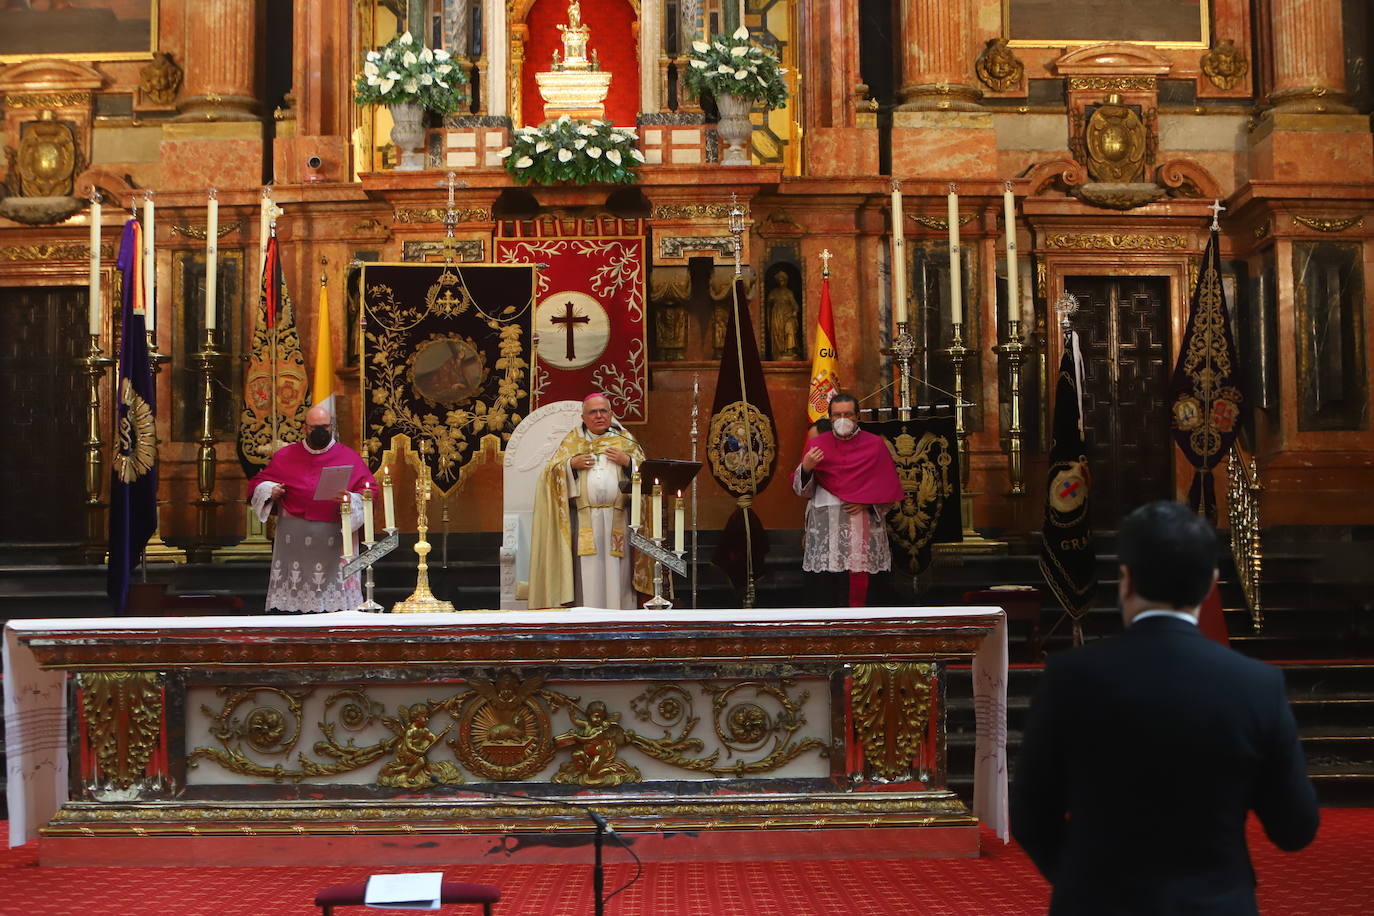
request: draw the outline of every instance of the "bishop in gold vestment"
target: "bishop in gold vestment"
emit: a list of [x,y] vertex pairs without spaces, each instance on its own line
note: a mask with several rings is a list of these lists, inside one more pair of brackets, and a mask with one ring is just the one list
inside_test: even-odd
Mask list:
[[628,610],[638,606],[636,591],[651,592],[649,559],[636,556],[629,545],[628,495],[621,492],[620,482],[629,479],[633,466],[644,460],[643,450],[631,434],[615,420],[606,397],[592,394],[584,400],[582,423],[566,435],[540,475],[535,498],[531,547],[529,608],[544,608],[572,605]]

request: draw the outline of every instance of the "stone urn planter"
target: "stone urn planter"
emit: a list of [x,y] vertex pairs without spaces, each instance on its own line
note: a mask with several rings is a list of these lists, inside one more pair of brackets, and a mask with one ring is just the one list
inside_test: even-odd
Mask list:
[[722,153],[721,165],[751,165],[749,146],[752,136],[752,126],[749,116],[754,104],[752,99],[744,96],[728,93],[721,93],[716,96],[716,102],[720,117],[717,126],[717,133],[726,146]]
[[413,171],[425,169],[425,152],[423,148],[425,139],[424,121],[424,110],[418,102],[401,102],[387,105],[394,122],[389,137],[398,150],[398,161],[397,170]]

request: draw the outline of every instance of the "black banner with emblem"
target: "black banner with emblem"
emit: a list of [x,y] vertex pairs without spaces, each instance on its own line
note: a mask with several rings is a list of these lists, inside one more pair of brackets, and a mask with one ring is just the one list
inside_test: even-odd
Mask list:
[[426,439],[433,445],[422,458],[428,464],[435,488],[447,495],[460,482],[462,470],[489,437],[503,450],[514,428],[529,412],[530,325],[536,267],[532,265],[415,264],[366,264],[362,265],[362,380],[365,415],[363,444],[374,471],[395,437],[402,436],[414,444]]
[[960,490],[955,419],[951,408],[947,411],[921,411],[911,418],[864,423],[865,428],[883,437],[894,460],[904,492],[904,498],[887,516],[887,527],[894,568],[904,568],[917,575],[931,565],[931,547],[938,542],[957,542],[963,540],[960,513]]
[[1216,512],[1213,471],[1232,446],[1238,431],[1243,398],[1237,372],[1237,353],[1229,321],[1221,279],[1218,231],[1212,230],[1195,289],[1191,295],[1190,314],[1171,384],[1171,425],[1175,440],[1195,470],[1189,496],[1190,506],[1215,522]]
[[777,435],[752,324],[744,280],[736,279],[727,327],[725,345],[716,386],[706,446],[709,466],[714,479],[736,500],[737,508],[728,520],[712,561],[729,576],[736,590],[745,593],[746,607],[752,604],[753,596],[747,592],[762,567],[769,548],[768,533],[752,507],[753,499],[770,483],[777,460]]
[[1066,339],[1057,382],[1052,425],[1053,437],[1050,453],[1042,550],[1039,565],[1047,585],[1074,621],[1074,643],[1082,642],[1080,621],[1092,604],[1096,590],[1096,558],[1091,536],[1088,499],[1091,481],[1081,419],[1081,361],[1076,333],[1071,332]]

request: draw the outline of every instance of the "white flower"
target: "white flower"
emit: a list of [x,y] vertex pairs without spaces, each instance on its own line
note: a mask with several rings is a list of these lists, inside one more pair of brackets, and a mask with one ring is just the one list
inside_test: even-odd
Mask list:
[[580,150],[587,146],[587,139],[579,138],[574,141],[574,148]]
[[407,50],[402,54],[401,61],[403,66],[412,67],[418,62],[417,56],[411,51]]
[[500,150],[497,154],[498,157],[504,159],[513,154],[513,147],[507,146]]
[[435,68],[435,72],[440,75],[447,75],[454,68],[449,64],[441,64]]
[[619,151],[611,149],[606,152],[606,156],[609,161],[616,165],[620,165],[622,161],[622,157]]
[[559,150],[558,155],[559,162],[569,162],[573,157],[573,152],[565,148],[564,148]]
[[695,51],[699,53],[707,53],[710,49],[710,45],[705,42],[697,40],[693,40],[692,46]]
[[401,73],[393,69],[388,71],[385,78],[393,81],[401,79]]
[[371,83],[379,75],[379,67],[374,63],[369,61],[364,64],[363,71]]
[[398,40],[398,44],[402,46],[408,46],[413,44],[414,40],[410,32],[407,30]]
[[434,59],[438,61],[447,61],[450,57],[449,52],[443,49],[435,49],[433,52]]
[[530,156],[523,156],[515,162],[516,167],[522,169],[530,167],[535,162]]
[[540,139],[535,146],[535,153],[543,153],[552,148],[552,144],[546,140]]
[[368,52],[366,56],[366,60],[374,62],[380,60],[381,56],[379,52],[375,50]]
[[389,77],[380,81],[379,86],[381,94],[385,95],[390,92],[391,88],[394,86],[395,80]]
[[449,84],[441,79],[436,79],[437,85],[445,89],[450,88]]
[[535,136],[538,132],[537,129],[530,127],[522,127],[517,132],[521,137],[528,138]]
[[745,46],[732,47],[730,52],[732,57],[743,57],[749,52],[749,48]]
[[565,114],[560,116],[556,124],[561,126],[570,123],[570,119],[568,115]]
[[632,139],[636,137],[637,135],[634,129],[625,127],[618,127],[614,129],[616,133],[625,138]]
[[745,26],[741,25],[732,35],[733,38],[738,39],[747,39],[749,36],[748,30]]
[[419,56],[420,60],[430,64],[433,60],[433,52],[427,47],[421,49]]
[[584,137],[590,137],[595,135],[596,131],[593,127],[586,125],[582,125],[577,128],[578,134]]
[[760,86],[767,86],[767,81],[761,76],[757,76],[757,80]]
[[433,84],[433,77],[428,73],[422,73],[419,77],[420,84],[428,86]]
[[693,68],[700,69],[704,69],[708,66],[706,61],[698,59],[691,59],[690,64]]
[[587,155],[594,159],[599,159],[603,151],[600,147],[588,146],[586,150]]
[[720,74],[728,74],[732,72],[732,68],[724,64],[720,64],[717,68],[716,72]]
[[416,80],[412,78],[407,80],[403,83],[403,88],[407,93],[416,94],[419,90]]
[[735,71],[734,76],[735,80],[743,80],[747,78],[749,74],[746,70],[742,69]]
[[638,149],[631,149],[629,152],[631,156],[639,162],[642,163],[646,160],[644,156]]

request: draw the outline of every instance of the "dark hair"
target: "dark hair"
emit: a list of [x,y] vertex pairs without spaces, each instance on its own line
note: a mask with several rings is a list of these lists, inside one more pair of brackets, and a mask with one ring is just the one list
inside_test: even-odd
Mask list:
[[855,412],[857,416],[859,408],[858,400],[855,396],[842,390],[831,397],[827,410],[827,417],[833,412],[833,405],[837,402],[848,402],[854,405]]
[[1133,591],[1142,598],[1167,603],[1175,608],[1191,608],[1199,605],[1208,594],[1217,565],[1217,538],[1211,523],[1179,502],[1157,501],[1138,507],[1124,518],[1118,536],[1118,552],[1120,561],[1130,573]]

